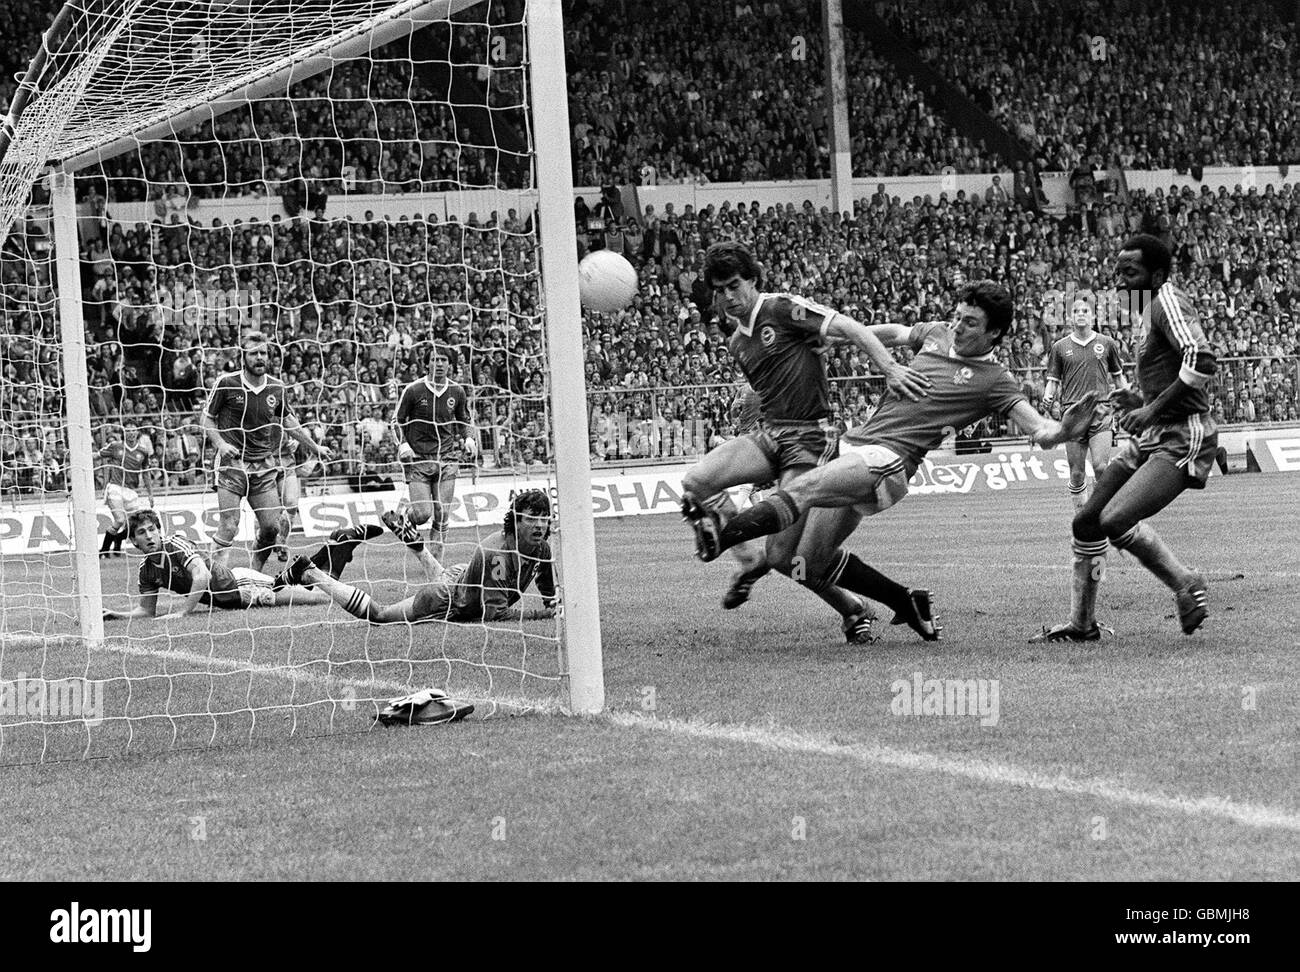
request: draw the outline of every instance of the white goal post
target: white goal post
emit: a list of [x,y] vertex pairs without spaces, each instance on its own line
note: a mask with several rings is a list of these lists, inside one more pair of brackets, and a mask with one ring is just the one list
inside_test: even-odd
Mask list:
[[[89,655],[121,638],[104,627],[97,523],[96,454],[82,294],[83,262],[75,181],[78,173],[270,97],[284,97],[289,86],[459,14],[473,15],[477,0],[71,0],[45,39],[46,48],[22,80],[0,143],[0,244],[27,212],[33,184],[48,187],[64,402],[76,628]],[[605,705],[591,486],[581,310],[579,302],[563,25],[560,0],[525,0],[523,13],[530,191],[537,208],[530,215],[539,271],[541,346],[546,366],[544,402],[550,459],[545,478],[554,486],[556,523],[552,539],[559,603],[555,632],[562,712],[597,714]],[[314,660],[325,674],[293,676],[292,687],[324,685],[325,697],[311,696],[310,705],[330,704],[330,715],[356,697],[355,665],[366,663],[377,673],[368,636],[362,660],[341,658],[335,646]],[[203,653],[176,651],[171,665],[200,665]],[[249,650],[248,684],[268,668]],[[253,704],[251,687],[240,712],[251,711],[255,722],[269,705]],[[133,676],[125,659],[137,650],[127,645],[121,666],[129,693]],[[226,671],[242,672],[238,660],[220,659]],[[472,657],[447,659],[447,667],[476,662]],[[395,683],[387,676],[373,681],[386,689]],[[4,748],[5,725],[0,724],[0,751]]]

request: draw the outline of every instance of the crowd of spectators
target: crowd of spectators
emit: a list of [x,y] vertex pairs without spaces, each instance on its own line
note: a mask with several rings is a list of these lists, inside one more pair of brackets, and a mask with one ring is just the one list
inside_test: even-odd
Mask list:
[[[765,268],[764,290],[798,292],[860,319],[906,323],[947,317],[963,282],[986,278],[1006,282],[1016,298],[1016,324],[998,352],[1035,404],[1041,397],[1046,351],[1062,335],[1073,295],[1105,292],[1121,237],[1142,229],[1168,233],[1175,241],[1176,280],[1192,296],[1208,336],[1223,360],[1211,407],[1220,423],[1296,421],[1300,372],[1300,193],[1292,189],[1144,192],[1057,220],[994,194],[902,200],[880,187],[847,217],[812,207],[729,204],[703,210],[646,207],[641,221],[615,219],[582,242],[623,252],[640,268],[640,292],[625,312],[584,315],[592,455],[599,460],[700,455],[734,430],[730,408],[740,376],[711,320],[708,291],[700,277],[705,248],[719,238],[746,241]],[[86,243],[82,265],[91,401],[100,440],[127,414],[149,427],[170,484],[201,483],[208,463],[194,417],[216,377],[239,367],[236,348],[240,330],[256,326],[275,337],[275,364],[305,425],[342,458],[328,473],[351,478],[394,474],[395,444],[385,427],[402,386],[423,374],[423,352],[434,334],[459,348],[456,378],[470,388],[486,451],[495,465],[537,469],[549,459],[536,253],[532,228],[514,212],[458,223],[417,217],[409,220],[281,219],[233,224],[111,225],[106,238]],[[8,417],[0,442],[8,478],[34,483],[59,461],[60,359],[47,258],[3,261],[5,316],[11,330],[3,352],[0,410]],[[862,423],[875,407],[880,388],[859,351],[844,345],[826,352],[836,417],[843,427]],[[1131,322],[1103,322],[1129,363],[1135,356]],[[989,424],[966,434],[982,439],[1015,430]]]
[[887,0],[886,21],[926,59],[1033,151],[1039,171],[1070,171],[1079,166],[1182,170],[1219,165],[1300,164],[1300,66],[1295,19],[1282,20],[1283,3],[1245,2],[1204,3],[1199,0],[997,0]]
[[[803,208],[724,204],[719,210],[647,212],[645,232],[620,220],[597,241],[622,252],[641,266],[641,292],[627,312],[588,316],[587,382],[605,394],[593,396],[593,450],[596,455],[691,455],[728,431],[728,392],[740,378],[717,330],[703,326],[700,281],[705,247],[714,240],[731,237],[749,243],[765,268],[764,290],[797,292],[861,319],[904,323],[947,318],[962,283],[986,278],[1005,282],[1015,295],[1016,323],[999,352],[1035,404],[1041,399],[1046,352],[1064,332],[1073,297],[1092,295],[1104,331],[1117,339],[1125,362],[1136,358],[1132,322],[1116,316],[1103,295],[1112,288],[1113,259],[1124,236],[1144,229],[1171,235],[1175,242],[1176,280],[1193,298],[1208,336],[1225,362],[1212,407],[1219,422],[1295,421],[1300,350],[1300,192],[1284,189],[1135,193],[1127,204],[1119,200],[1057,220],[1007,199],[996,201],[958,191],[953,198],[900,200],[881,190],[856,206],[851,220],[804,203]],[[859,352],[845,345],[826,354],[841,424],[854,425],[869,416],[879,390]],[[981,430],[984,438],[1007,430],[990,425]],[[665,386],[693,386],[664,396]]]
[[[82,273],[94,435],[101,445],[128,414],[142,422],[156,443],[159,474],[170,486],[202,483],[210,463],[194,417],[215,379],[236,367],[238,333],[253,325],[273,335],[278,370],[305,425],[342,458],[327,473],[356,480],[395,473],[395,444],[385,428],[401,386],[423,373],[423,354],[434,334],[460,348],[456,377],[470,388],[489,460],[504,467],[540,468],[550,459],[544,397],[544,359],[533,226],[513,211],[457,221],[330,218],[327,197],[341,191],[411,191],[500,179],[490,155],[469,150],[408,56],[373,56],[305,82],[294,101],[268,99],[170,143],[108,163],[111,182],[83,181],[128,199],[137,187],[158,187],[159,222],[127,226],[106,221],[101,237],[83,236]],[[1105,290],[1118,241],[1141,228],[1171,235],[1178,281],[1192,295],[1208,334],[1225,360],[1212,405],[1219,422],[1295,422],[1300,349],[1300,192],[1287,188],[1116,193],[1057,218],[1043,214],[1017,189],[899,200],[880,188],[847,214],[744,202],[606,217],[599,231],[578,218],[582,246],[621,251],[639,268],[641,292],[624,313],[584,316],[592,453],[596,459],[696,456],[734,432],[730,407],[739,374],[711,317],[701,273],[704,251],[715,239],[745,240],[765,267],[764,289],[798,292],[864,320],[916,321],[946,317],[964,281],[1004,280],[1016,296],[1017,324],[1000,351],[1034,403],[1041,396],[1043,363],[1071,292]],[[1144,146],[1134,165],[1203,160],[1188,147],[1210,138],[1224,153],[1208,161],[1278,161],[1295,145],[1290,77],[1260,101],[1261,84],[1289,63],[1295,37],[1258,12],[1244,18],[1239,33],[1267,41],[1249,49],[1215,12],[1197,13],[1172,0],[1130,9],[1113,0],[1049,10],[1021,0],[960,19],[938,0],[886,9],[895,24],[939,63],[937,21],[962,30],[972,52],[1000,37],[1009,52],[1004,60],[947,50],[968,91],[1010,126],[1028,120],[1064,138],[1027,137],[1044,165],[1124,161],[1128,145]],[[589,0],[570,11],[568,39],[580,182],[756,179],[825,173],[825,127],[805,106],[821,100],[821,32],[808,5],[772,0],[703,8]],[[61,345],[56,329],[48,241],[35,220],[11,236],[0,265],[6,338],[0,353],[0,489],[39,489],[63,482]],[[980,151],[943,127],[920,96],[864,50],[850,50],[856,169],[897,172],[988,167]],[[475,74],[496,106],[518,105],[522,48],[511,2],[493,5],[488,22],[443,36],[446,57]],[[1212,66],[1201,73],[1222,111],[1194,111],[1180,101],[1147,116],[1110,111],[1110,91],[1137,91],[1142,70],[1161,77],[1167,54]],[[844,346],[826,352],[837,419],[846,427],[866,420],[880,392],[860,353]],[[284,194],[289,214],[272,220],[198,225],[185,212],[188,197],[249,191]],[[1088,16],[1120,23],[1108,36],[1108,58],[1067,74],[1061,59],[1088,35]],[[1168,28],[1159,58],[1138,58],[1129,25],[1152,23]],[[0,9],[0,29],[40,29],[35,7]],[[1120,320],[1107,329],[1132,361],[1132,327]],[[967,432],[979,439],[1010,430],[988,425]],[[627,31],[599,31],[610,18],[626,18]],[[1169,99],[1193,87],[1165,78]],[[1047,27],[1031,32],[1027,19],[1041,13]],[[1214,34],[1208,41],[1172,13]]]
[[[744,0],[723,4],[649,3],[636,0],[587,0],[568,11],[570,110],[575,142],[575,185],[694,183],[819,178],[829,175],[829,144],[824,112],[807,107],[824,104],[824,48],[818,5],[792,0]],[[923,94],[853,35],[845,39],[854,173],[860,175],[934,174],[951,165],[958,172],[986,171],[992,163],[988,153],[951,129],[928,105]]]

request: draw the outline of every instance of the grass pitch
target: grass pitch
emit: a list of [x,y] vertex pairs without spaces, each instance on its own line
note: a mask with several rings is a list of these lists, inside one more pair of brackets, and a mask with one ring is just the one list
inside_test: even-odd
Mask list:
[[[1062,620],[1068,602],[1068,498],[1063,490],[912,498],[863,526],[851,546],[904,584],[933,588],[946,639],[926,645],[905,629],[883,625],[884,641],[872,647],[847,647],[822,603],[778,576],[763,580],[744,609],[724,613],[717,607],[728,569],[691,560],[688,531],[673,517],[642,517],[597,524],[609,715],[577,720],[542,713],[559,698],[552,627],[538,623],[490,633],[474,627],[371,628],[320,609],[267,610],[188,621],[157,637],[89,656],[73,642],[9,643],[0,656],[0,675],[108,678],[108,720],[93,729],[0,725],[0,761],[69,760],[3,767],[3,878],[205,879],[258,878],[376,879],[783,878],[820,879],[1295,879],[1300,877],[1300,802],[1296,795],[1300,685],[1293,664],[1300,641],[1300,517],[1284,477],[1233,476],[1182,498],[1154,522],[1175,549],[1209,576],[1212,617],[1193,638],[1178,632],[1171,595],[1133,561],[1112,554],[1098,612],[1118,633],[1095,646],[1029,646],[1025,639],[1043,623]],[[449,679],[460,693],[537,703],[532,715],[511,704],[453,727],[367,731],[377,698]],[[969,715],[895,715],[896,685],[921,677],[998,682],[997,724]],[[352,577],[396,577],[409,568],[399,545],[386,539],[352,567]],[[22,598],[49,582],[5,562],[5,623],[17,622]],[[123,591],[124,561],[104,565],[106,591]],[[401,594],[400,583],[379,582],[381,595]]]

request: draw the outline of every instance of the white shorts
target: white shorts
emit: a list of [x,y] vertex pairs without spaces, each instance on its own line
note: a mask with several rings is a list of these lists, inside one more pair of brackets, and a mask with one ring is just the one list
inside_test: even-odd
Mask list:
[[886,447],[874,444],[852,444],[841,438],[839,458],[853,457],[861,461],[871,473],[867,498],[853,506],[854,510],[863,516],[872,516],[894,505],[907,495],[909,478],[903,459]]
[[276,593],[272,588],[273,577],[247,567],[230,568],[238,584],[241,600],[246,607],[274,606]]
[[128,513],[144,508],[136,491],[117,483],[110,483],[105,486],[105,503],[111,510]]

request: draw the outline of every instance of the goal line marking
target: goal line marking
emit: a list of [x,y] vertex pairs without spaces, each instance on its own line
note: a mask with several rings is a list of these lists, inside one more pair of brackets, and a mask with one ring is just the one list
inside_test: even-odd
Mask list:
[[867,743],[842,744],[814,734],[783,729],[731,724],[717,724],[645,716],[637,713],[619,712],[606,716],[613,724],[649,732],[660,732],[702,740],[735,743],[773,751],[833,757],[872,767],[884,767],[939,774],[971,780],[985,785],[1019,787],[1047,792],[1089,797],[1148,810],[1225,820],[1250,827],[1300,832],[1300,813],[1281,808],[1238,802],[1215,796],[1196,797],[1140,790],[1101,777],[1076,778],[993,761],[927,754]]
[[[300,683],[320,685],[330,688],[351,688],[359,692],[375,692],[380,693],[369,701],[410,694],[421,686],[382,679],[350,678],[342,675],[322,674],[307,670],[301,665],[326,664],[324,660],[311,661],[292,666],[262,664],[216,655],[208,655],[176,649],[157,649],[134,646],[128,643],[104,643],[96,649],[101,652],[151,658],[163,658],[196,665],[210,666],[231,672],[273,676]],[[558,700],[506,695],[485,697],[455,695],[456,700],[494,705],[536,714],[558,714],[562,708]],[[213,674],[209,671],[171,672],[137,676],[141,678],[162,678],[179,676]],[[30,639],[34,645],[41,646],[57,640],[84,645],[84,641],[76,636],[64,636],[58,639]],[[389,659],[377,664],[423,664],[422,660]],[[28,643],[26,638],[9,636],[2,639],[11,645]],[[360,659],[350,664],[370,664]]]

